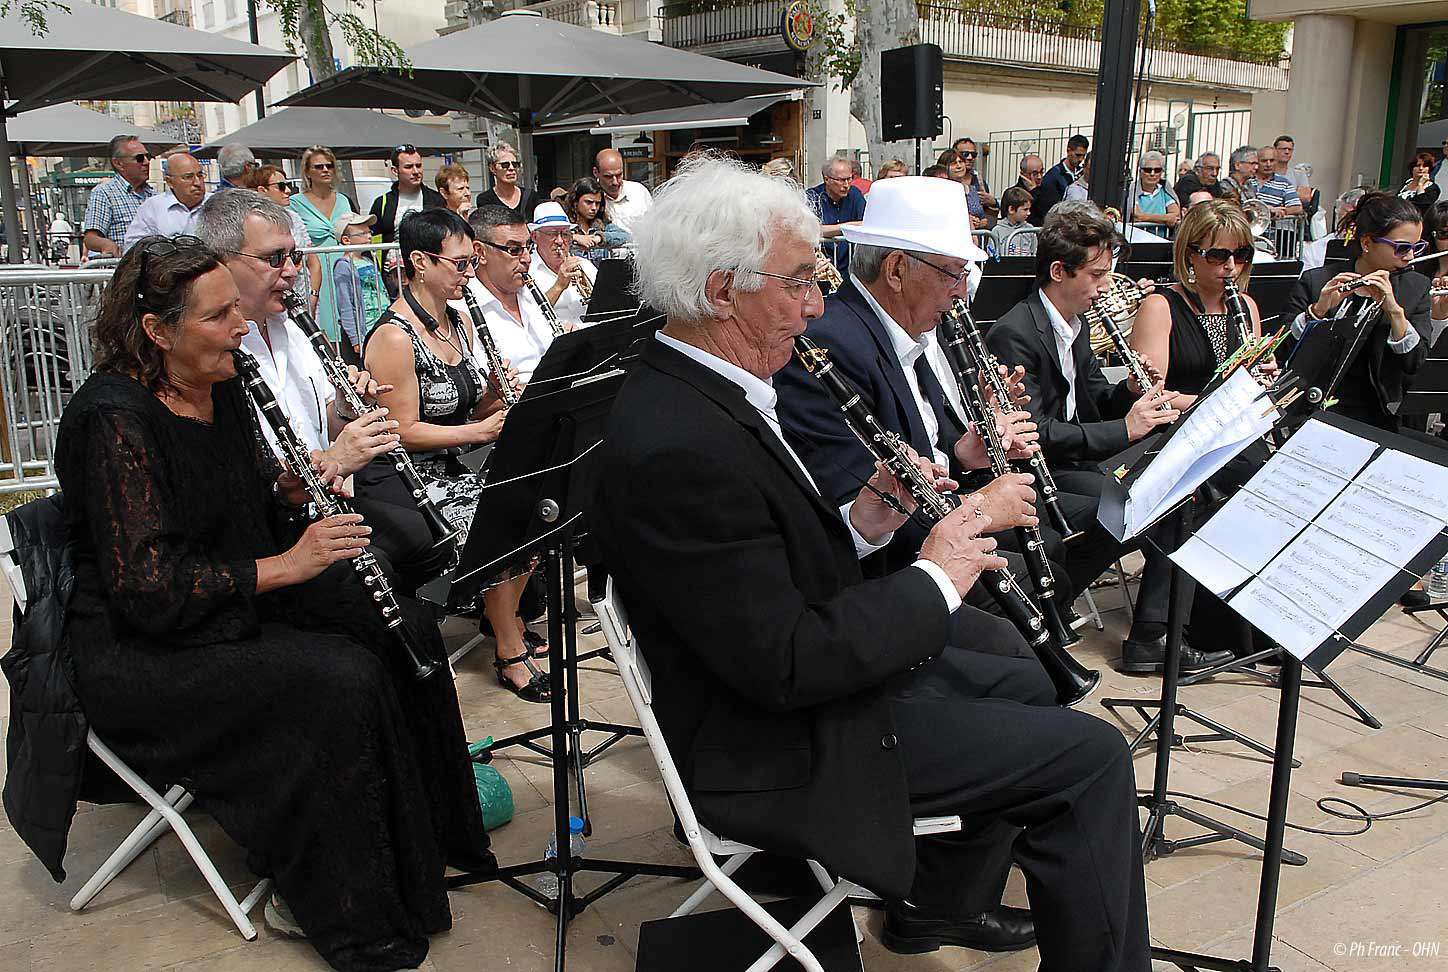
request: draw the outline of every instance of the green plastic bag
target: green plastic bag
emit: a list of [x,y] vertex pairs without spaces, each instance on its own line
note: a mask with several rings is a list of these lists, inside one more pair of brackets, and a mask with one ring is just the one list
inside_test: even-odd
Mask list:
[[[489,764],[474,761],[472,765],[485,827],[491,831],[511,821],[514,815],[514,802],[509,784],[499,771]],[[493,740],[490,736],[479,742],[469,745],[470,757],[476,757],[492,745]]]

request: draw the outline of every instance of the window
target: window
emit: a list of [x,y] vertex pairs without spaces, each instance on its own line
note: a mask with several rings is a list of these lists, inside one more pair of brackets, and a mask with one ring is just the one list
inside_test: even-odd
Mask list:
[[239,15],[238,10],[237,0],[225,0],[226,22],[231,22],[237,20]]
[[200,5],[199,14],[199,27],[202,29],[208,29],[216,25],[215,12],[213,0],[206,0]]

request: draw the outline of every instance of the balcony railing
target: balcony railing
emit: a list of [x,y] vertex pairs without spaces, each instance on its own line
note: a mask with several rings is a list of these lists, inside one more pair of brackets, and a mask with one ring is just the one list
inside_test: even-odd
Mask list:
[[688,2],[663,6],[659,13],[664,45],[682,48],[768,37],[779,33],[784,4],[778,0],[764,0],[753,3],[724,3]]
[[179,9],[159,16],[158,20],[174,24],[188,28],[192,26],[192,16],[190,10],[183,9]]
[[[1077,25],[1054,18],[997,13],[973,2],[962,4],[919,2],[921,42],[939,44],[948,58],[1025,68],[1095,74],[1101,57],[1101,28]],[[697,0],[666,5],[659,13],[663,41],[667,46],[689,48],[767,38],[778,35],[783,7],[781,0],[736,3],[729,0]],[[1190,48],[1167,41],[1157,42],[1151,60],[1151,74],[1154,79],[1263,90],[1285,90],[1287,86],[1286,59],[1219,48]]]
[[616,33],[620,32],[619,0],[546,0],[541,3],[521,5],[539,13],[547,18],[574,25]]
[[[977,62],[1084,73],[1096,73],[1101,57],[1101,28],[1031,16],[1001,15],[979,7],[919,3],[921,42],[938,44],[947,56]],[[1150,58],[1150,74],[1157,80],[1198,82],[1213,85],[1264,90],[1285,90],[1287,86],[1286,59],[1211,47],[1190,48],[1168,41],[1158,41]]]

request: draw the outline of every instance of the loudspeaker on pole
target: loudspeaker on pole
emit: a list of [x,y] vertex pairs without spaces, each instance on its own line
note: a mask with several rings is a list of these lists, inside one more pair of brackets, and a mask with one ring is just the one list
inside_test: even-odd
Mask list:
[[943,53],[939,46],[932,44],[919,44],[880,52],[882,140],[887,142],[935,137],[943,132]]

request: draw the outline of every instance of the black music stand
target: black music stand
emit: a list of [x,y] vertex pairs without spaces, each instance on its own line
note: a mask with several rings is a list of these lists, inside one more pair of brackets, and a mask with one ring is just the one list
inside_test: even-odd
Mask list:
[[[569,770],[575,774],[581,813],[587,816],[583,774],[586,763],[579,736],[589,730],[637,734],[639,729],[578,719],[576,611],[573,595],[573,541],[581,521],[583,503],[591,493],[589,455],[601,441],[606,419],[624,374],[620,369],[593,372],[573,382],[530,383],[524,397],[512,410],[491,460],[488,480],[458,566],[451,576],[426,587],[423,593],[444,603],[475,597],[487,580],[507,568],[525,566],[541,548],[546,571],[549,640],[556,653],[549,670],[552,718],[550,727],[494,743],[491,749],[517,743],[552,759],[555,838],[561,851],[556,857],[505,867],[493,873],[468,872],[448,877],[449,889],[498,880],[557,914],[555,971],[565,967],[567,927],[576,914],[632,877],[640,875],[698,878],[698,868],[573,857],[567,853],[570,809]],[[518,878],[550,871],[558,876],[558,897],[549,897]],[[573,875],[583,872],[605,873],[613,876],[583,896],[573,894]],[[575,331],[554,343],[564,345],[587,334]],[[552,749],[544,749],[531,740],[550,735]]]
[[1029,296],[1035,285],[1036,258],[1032,256],[1006,256],[982,264],[982,276],[971,304],[972,315],[983,327],[995,322],[1019,302]]

